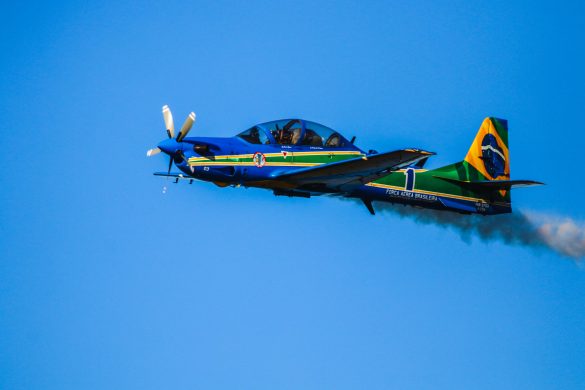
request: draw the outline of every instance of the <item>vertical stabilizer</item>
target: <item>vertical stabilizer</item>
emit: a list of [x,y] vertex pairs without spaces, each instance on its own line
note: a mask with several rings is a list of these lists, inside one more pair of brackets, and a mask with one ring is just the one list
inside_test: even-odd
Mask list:
[[491,203],[495,202],[506,205],[509,210],[511,201],[510,191],[511,187],[518,184],[510,181],[510,170],[508,140],[508,125],[507,120],[490,117],[484,119],[463,161],[433,170],[433,176],[459,186],[466,191],[466,196],[475,196],[486,199]]
[[508,125],[506,120],[489,117],[484,120],[464,160],[488,180],[510,180],[510,171],[508,141]]

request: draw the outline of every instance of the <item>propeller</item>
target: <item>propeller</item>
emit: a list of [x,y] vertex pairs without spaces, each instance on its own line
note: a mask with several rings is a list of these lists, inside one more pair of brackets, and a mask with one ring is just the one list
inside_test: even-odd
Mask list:
[[156,147],[157,148],[149,149],[147,152],[147,156],[150,157],[159,153],[162,151],[160,148]]
[[191,112],[188,116],[175,139],[175,135],[174,123],[171,111],[168,105],[164,105],[162,108],[162,112],[167,134],[169,139],[161,142],[158,146],[147,151],[147,156],[150,157],[162,152],[166,153],[170,156],[168,170],[169,175],[172,168],[173,159],[177,163],[183,161],[188,162],[179,144],[187,135],[191,129],[196,119],[195,113]]
[[196,117],[195,113],[191,112],[185,121],[177,137],[177,142],[181,142],[185,137],[191,129],[195,121]]
[[169,138],[174,138],[174,124],[172,114],[168,105],[164,105],[162,108],[162,111],[168,137]]

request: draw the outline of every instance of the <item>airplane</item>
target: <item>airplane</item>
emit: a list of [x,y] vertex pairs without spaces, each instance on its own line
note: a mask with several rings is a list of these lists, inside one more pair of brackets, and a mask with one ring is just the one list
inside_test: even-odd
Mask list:
[[[494,215],[512,212],[510,189],[544,184],[533,180],[511,180],[508,143],[508,124],[506,120],[490,117],[484,119],[470,148],[462,161],[434,169],[424,169],[426,162],[435,153],[415,148],[408,148],[382,153],[373,150],[365,151],[354,145],[355,137],[349,140],[333,129],[317,123],[301,119],[284,119],[257,124],[232,137],[187,137],[197,117],[192,111],[176,135],[171,111],[166,104],[162,111],[168,138],[146,153],[148,157],[162,152],[169,156],[168,172],[157,172],[153,175],[174,178],[176,184],[180,180],[199,180],[211,182],[221,187],[253,187],[272,190],[275,196],[301,197],[306,198],[325,195],[360,199],[371,214],[376,214],[372,202],[377,201],[468,214]],[[171,173],[173,162],[181,173]]]

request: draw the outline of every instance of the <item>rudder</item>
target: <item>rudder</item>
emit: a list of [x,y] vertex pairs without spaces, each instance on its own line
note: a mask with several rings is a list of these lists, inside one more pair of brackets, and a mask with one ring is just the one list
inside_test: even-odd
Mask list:
[[[514,188],[541,185],[542,183],[530,180],[510,180],[510,168],[508,138],[508,122],[503,119],[489,117],[484,119],[463,161],[448,165],[431,171],[433,177],[455,185],[466,192],[462,194],[455,190],[450,190],[451,194],[478,197],[490,204],[489,214],[511,213],[511,199],[510,190]],[[451,204],[446,207],[457,208]]]
[[464,160],[488,180],[510,180],[510,170],[508,140],[508,125],[507,120],[489,117],[484,119],[470,148]]

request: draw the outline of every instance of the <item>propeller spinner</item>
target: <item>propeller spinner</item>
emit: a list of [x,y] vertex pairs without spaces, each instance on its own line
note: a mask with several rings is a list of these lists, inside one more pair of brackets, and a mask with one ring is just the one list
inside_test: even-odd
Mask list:
[[182,160],[187,161],[181,149],[180,143],[187,135],[191,129],[196,119],[195,113],[191,112],[184,123],[175,139],[175,134],[174,123],[171,111],[167,104],[162,107],[162,112],[167,134],[169,139],[160,142],[158,146],[147,151],[147,156],[149,157],[162,152],[170,156],[168,171],[169,174],[170,172],[173,160],[178,163]]

